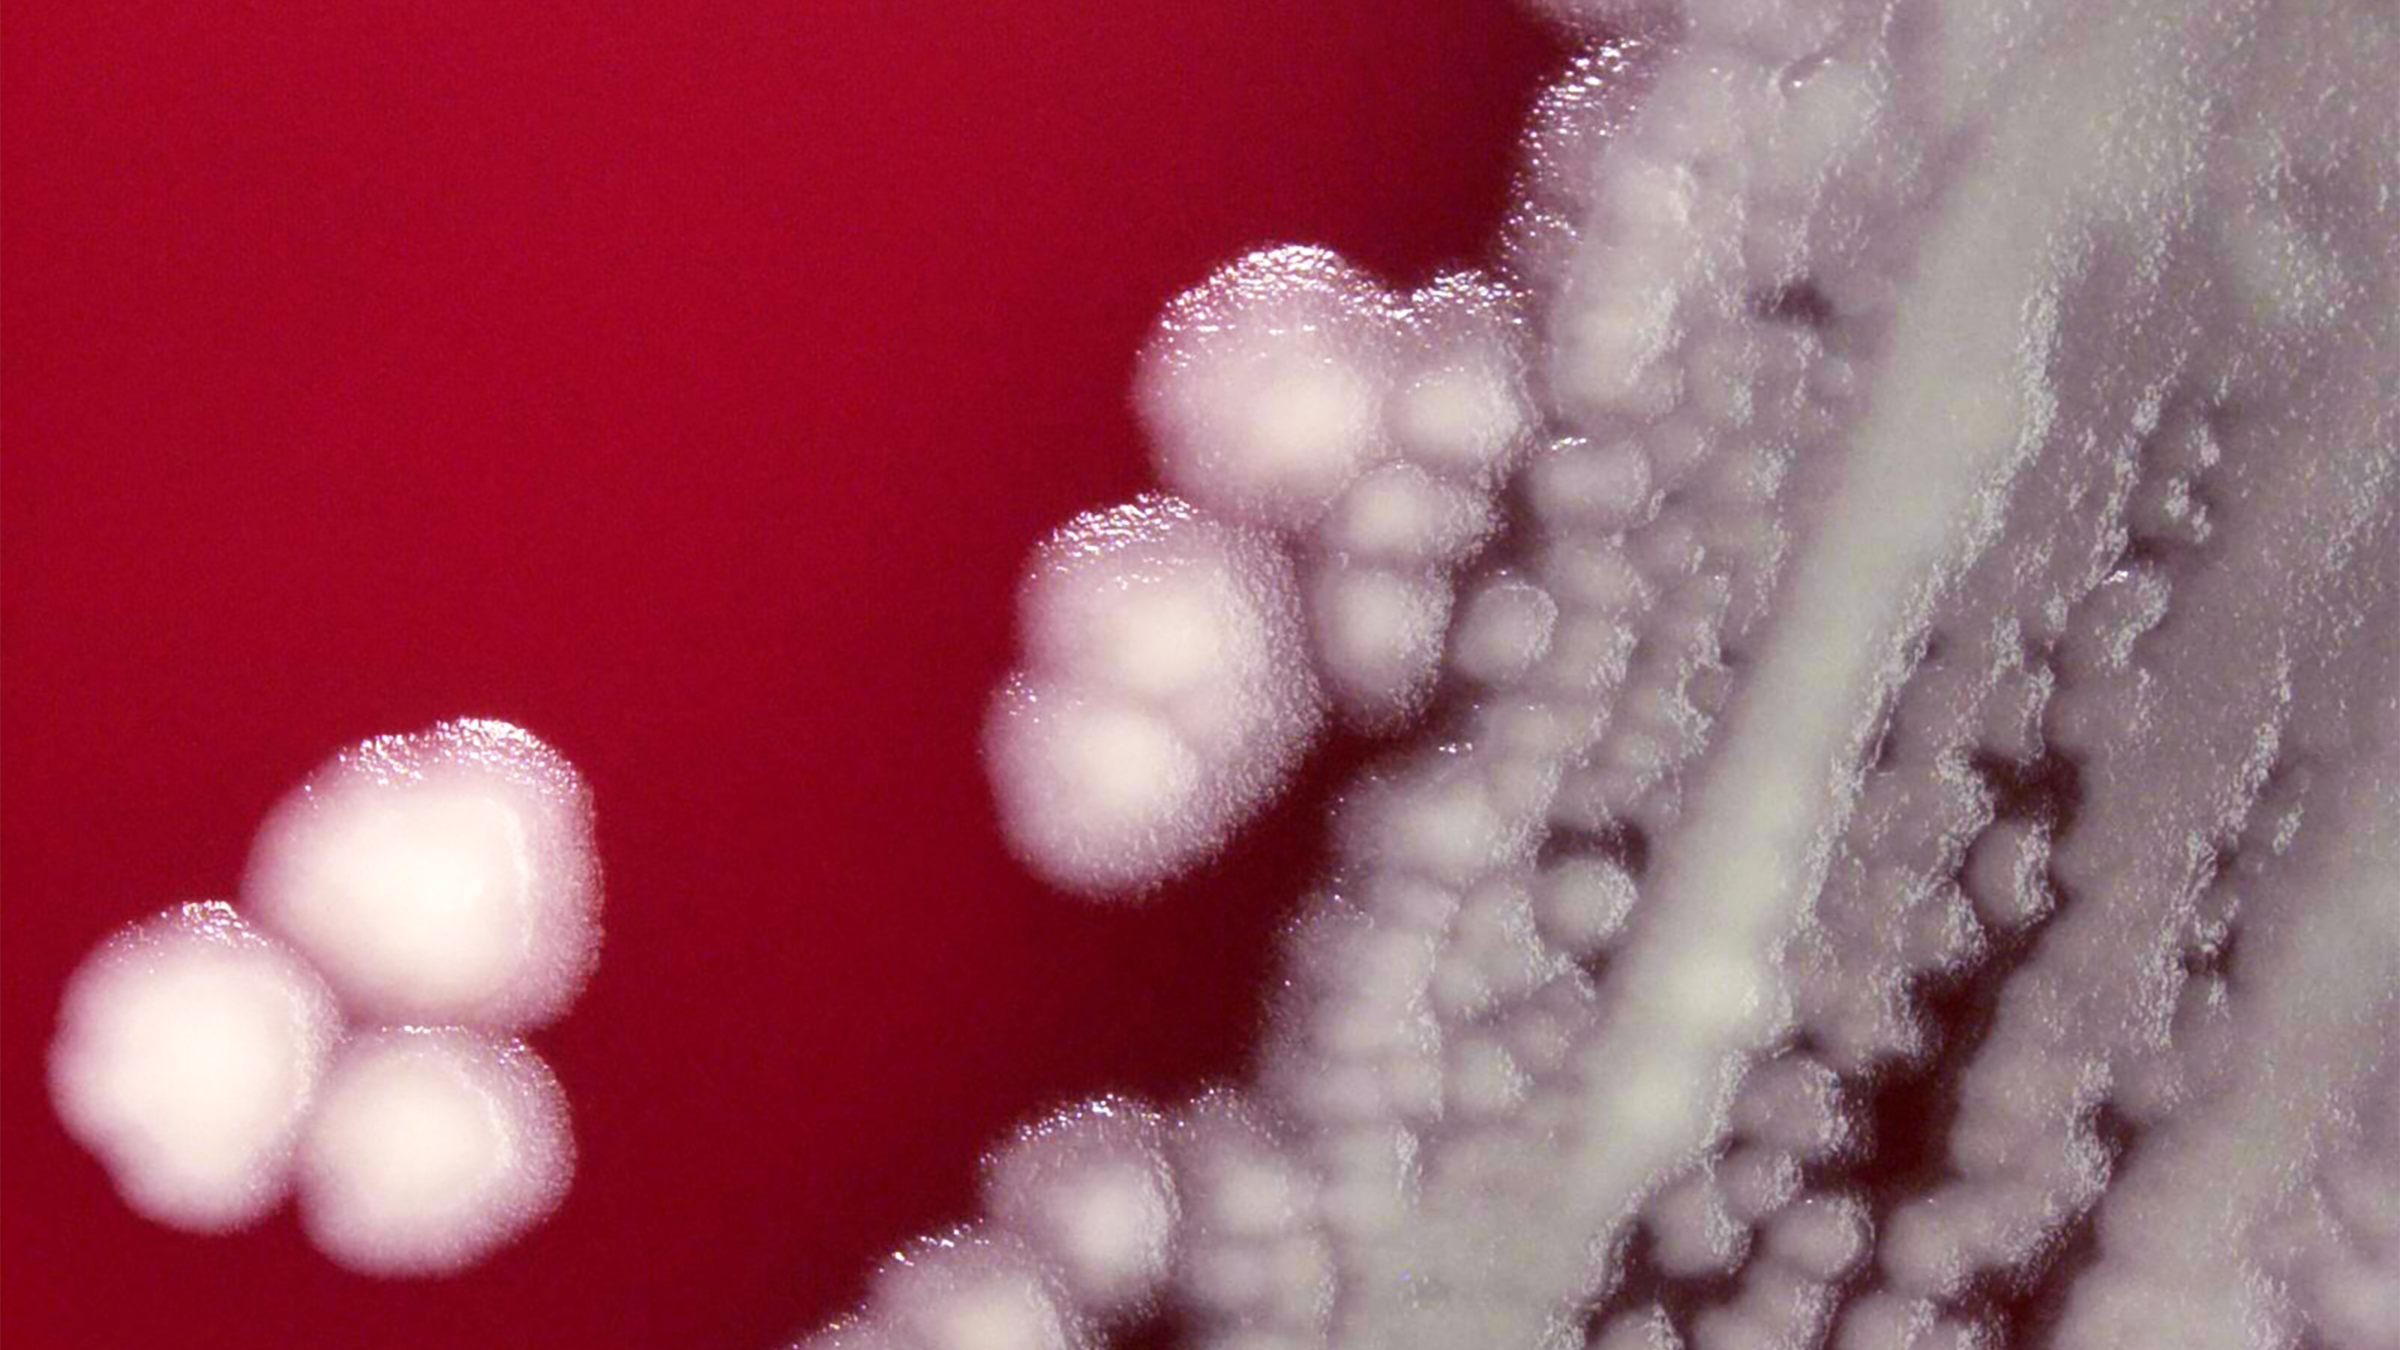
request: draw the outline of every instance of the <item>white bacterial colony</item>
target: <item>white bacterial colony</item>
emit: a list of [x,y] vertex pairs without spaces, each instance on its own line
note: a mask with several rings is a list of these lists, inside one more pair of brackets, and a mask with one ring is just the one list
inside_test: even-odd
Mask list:
[[580,991],[598,958],[600,885],[587,788],[567,760],[526,732],[502,722],[466,720],[349,748],[273,811],[256,839],[240,905],[190,904],[130,928],[98,949],[71,979],[49,1060],[60,1119],[108,1168],[130,1206],[163,1224],[206,1233],[243,1227],[267,1215],[296,1187],[306,1230],[326,1256],[363,1274],[439,1275],[478,1261],[548,1215],[566,1192],[574,1151],[563,1092],[537,1053],[509,1033],[556,1019]]
[[1235,827],[1283,784],[1324,721],[1323,698],[1305,654],[1297,587],[1290,561],[1270,534],[1220,522],[1173,498],[1147,498],[1073,521],[1042,547],[1022,585],[1028,665],[1003,684],[988,719],[985,745],[1007,833],[1028,865],[1061,887],[1101,895],[1139,890],[1216,851]]
[[[1344,723],[1392,745],[1335,803],[1323,869],[1291,879],[1300,903],[1254,1081],[1151,1116],[1110,1104],[1141,1138],[1038,1127],[997,1155],[978,1242],[952,1260],[999,1283],[889,1281],[843,1336],[922,1341],[918,1288],[943,1312],[942,1345],[1101,1345],[1135,1306],[1180,1342],[1226,1348],[1957,1350],[1988,1347],[2400,1348],[2400,99],[2400,15],[2359,0],[1689,0],[1678,7],[1544,0],[1588,49],[1536,106],[1521,192],[1492,271],[1400,293],[1317,247],[1268,250],[1230,265],[1166,308],[1134,390],[1180,523],[1246,533],[1289,559],[1311,677]],[[1042,832],[1156,813],[1160,781],[1127,753],[1084,781],[1031,785],[993,757],[1005,825],[1042,871]],[[1227,798],[1204,832],[1077,858],[1075,890],[1139,891],[1202,862],[1272,794]],[[1039,669],[1065,611],[1033,587],[1022,620]],[[1155,572],[1092,549],[1086,584],[1146,585]],[[963,1326],[966,1287],[994,1289],[989,1339]],[[1215,650],[1151,628],[1146,650]],[[1274,778],[1306,747],[1295,722]]]
[[282,1201],[295,1142],[340,1029],[340,1014],[320,979],[282,947],[258,935],[228,905],[190,904],[145,921],[110,940],[77,971],[66,993],[48,1068],[61,1120],[75,1137],[107,1164],[129,1206],[159,1222],[194,1231],[217,1231],[249,1224]]
[[1049,1262],[1077,1306],[1093,1316],[1105,1317],[1143,1306],[1163,1285],[1169,1273],[1178,1205],[1171,1174],[1164,1157],[1162,1126],[1154,1114],[1134,1103],[1103,1099],[1034,1126],[989,1161],[985,1186],[985,1206],[1001,1225],[1020,1234]]
[[539,740],[504,722],[452,722],[419,734],[378,737],[345,751],[276,808],[258,834],[243,887],[244,901],[263,923],[315,963],[355,1012],[389,1022],[470,1024],[508,1031],[543,1025],[560,1014],[579,992],[597,958],[599,885],[588,795],[573,768]]
[[563,1196],[572,1174],[572,1145],[563,1093],[545,1065],[519,1043],[498,1043],[465,1031],[409,1029],[362,1035],[347,1046],[326,1082],[301,1149],[299,1195],[305,1227],[320,1248],[345,1266],[372,1274],[438,1275],[471,1264],[548,1215]]

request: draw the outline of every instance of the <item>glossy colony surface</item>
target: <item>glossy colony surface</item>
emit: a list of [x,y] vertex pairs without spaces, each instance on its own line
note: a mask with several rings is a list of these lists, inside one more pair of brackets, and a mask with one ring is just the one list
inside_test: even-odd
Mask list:
[[2400,11],[2363,1],[2129,0],[2125,4],[1692,0],[1668,14],[1554,0],[1595,44],[1536,111],[1526,191],[1492,267],[1402,293],[1314,246],[1254,252],[1166,306],[1134,387],[1163,492],[1071,523],[1035,554],[1020,596],[1024,668],[1000,685],[986,740],[1003,823],[1026,865],[1074,891],[1135,898],[1206,858],[1272,799],[1328,717],[1395,741],[1334,805],[1335,864],[1307,885],[1255,1080],[1187,1103],[1099,1102],[1036,1127],[992,1156],[984,1217],[896,1256],[856,1318],[809,1345],[1038,1350],[1104,1342],[1149,1304],[1190,1344],[1232,1348],[2400,1346],[2400,200]]

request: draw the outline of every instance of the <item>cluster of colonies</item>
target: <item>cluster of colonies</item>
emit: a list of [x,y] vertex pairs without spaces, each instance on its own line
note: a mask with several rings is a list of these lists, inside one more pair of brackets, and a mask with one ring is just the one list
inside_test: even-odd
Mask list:
[[[1285,248],[1244,258],[1174,304],[1144,361],[1137,398],[1173,496],[1157,495],[1070,522],[1038,551],[1022,587],[1027,666],[1004,683],[988,725],[987,748],[1007,832],[1029,865],[1061,886],[1092,894],[1136,893],[1212,853],[1285,782],[1333,710],[1362,731],[1396,730],[1425,709],[1439,678],[1462,568],[1498,530],[1500,489],[1533,430],[1519,320],[1508,294],[1481,278],[1452,276],[1405,297],[1391,295],[1323,249]],[[1523,669],[1547,643],[1556,607],[1536,586],[1487,575],[1463,607],[1476,667],[1491,674]],[[1640,462],[1594,450],[1565,491],[1599,512],[1632,510],[1647,487]]]
[[457,720],[417,734],[374,738],[340,754],[275,808],[254,840],[240,904],[190,903],[133,926],[104,943],[70,979],[48,1065],[54,1100],[66,1128],[107,1166],[127,1204],[158,1222],[201,1233],[231,1230],[259,1220],[296,1189],[303,1226],[322,1252],[348,1268],[379,1275],[436,1275],[473,1263],[544,1218],[566,1193],[574,1161],[565,1098],[546,1064],[516,1036],[558,1018],[578,994],[598,958],[600,887],[588,790],[569,762],[526,732],[501,722]]
[[1062,1350],[1163,1307],[1192,1342],[1231,1350],[1537,1348],[2400,1347],[2400,99],[2400,16],[2364,0],[1690,0],[1678,11],[1547,0],[1592,45],[1540,105],[1496,271],[1395,298],[1324,250],[1283,248],[1239,261],[1168,308],[1135,390],[1169,496],[1077,520],[1037,554],[1022,595],[1026,658],[995,706],[987,746],[1005,829],[1031,868],[1075,891],[1134,895],[1205,857],[1276,793],[1332,708],[1364,732],[1416,731],[1343,795],[1300,918],[1255,1084],[1162,1115],[1110,1101],[1036,1129],[992,1158],[985,1219],[894,1259],[864,1312],[822,1343],[934,1350]]

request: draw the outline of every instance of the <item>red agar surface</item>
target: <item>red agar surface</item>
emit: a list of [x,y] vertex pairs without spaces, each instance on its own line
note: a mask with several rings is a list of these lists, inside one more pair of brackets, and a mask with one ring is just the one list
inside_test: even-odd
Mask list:
[[[1152,477],[1125,400],[1135,349],[1164,301],[1251,245],[1321,241],[1401,284],[1484,256],[1505,204],[1526,105],[1564,51],[1508,0],[1160,3],[171,6],[21,0],[5,27],[0,533],[0,947],[2,951],[0,1326],[9,1347],[626,1346],[764,1350],[853,1304],[883,1252],[973,1214],[976,1157],[1011,1125],[1056,1104],[1112,1088],[1170,1100],[1242,1073],[1276,964],[1275,936],[1320,845],[1323,796],[1358,746],[1328,749],[1304,788],[1214,867],[1141,908],[1098,908],[1045,891],[1002,850],[974,746],[985,698],[1013,649],[1013,584],[1029,547],[1075,511],[1129,497]],[[594,786],[608,893],[599,977],[567,1020],[533,1037],[569,1092],[581,1156],[573,1193],[548,1225],[459,1278],[386,1283],[346,1274],[308,1248],[288,1209],[245,1234],[192,1238],[137,1218],[55,1120],[42,1069],[65,977],[109,932],[179,901],[230,895],[265,810],[337,747],[462,714],[515,720],[567,753]]]

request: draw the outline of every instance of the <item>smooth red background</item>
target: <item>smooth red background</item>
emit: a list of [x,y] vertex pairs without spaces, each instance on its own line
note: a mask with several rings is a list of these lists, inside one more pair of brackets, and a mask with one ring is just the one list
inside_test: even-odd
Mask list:
[[[1011,1124],[1056,1102],[1112,1087],[1171,1099],[1239,1071],[1315,839],[1322,780],[1207,875],[1138,910],[1094,909],[1044,891],[1003,853],[973,749],[983,697],[1009,658],[1014,572],[1045,529],[1145,486],[1148,467],[1122,396],[1134,351],[1161,302],[1248,245],[1324,241],[1403,283],[1482,254],[1503,207],[1525,105],[1561,50],[1507,0],[984,4],[138,4],[13,0],[4,32],[4,673],[0,673],[0,892],[4,892],[0,1321],[9,1349],[247,1346],[766,1347],[853,1302],[879,1253],[971,1212],[976,1155]],[[536,1038],[570,1090],[583,1157],[574,1193],[551,1224],[468,1275],[385,1284],[344,1274],[309,1251],[287,1211],[247,1234],[194,1239],[135,1218],[51,1115],[42,1062],[63,978],[113,928],[178,900],[229,893],[260,813],[346,741],[468,713],[518,720],[565,750],[594,783],[610,895],[600,977],[569,1019]]]

